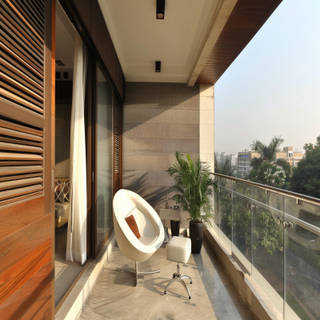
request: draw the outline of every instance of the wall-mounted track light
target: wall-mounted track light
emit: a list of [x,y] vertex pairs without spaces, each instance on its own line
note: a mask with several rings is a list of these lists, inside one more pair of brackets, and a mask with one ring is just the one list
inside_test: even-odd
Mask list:
[[165,4],[165,0],[157,0],[156,9],[156,18],[159,19],[164,19]]

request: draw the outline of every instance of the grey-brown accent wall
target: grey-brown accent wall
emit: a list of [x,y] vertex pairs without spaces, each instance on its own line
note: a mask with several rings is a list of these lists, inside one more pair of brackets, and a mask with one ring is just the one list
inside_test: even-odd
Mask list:
[[156,209],[164,206],[166,198],[172,190],[173,180],[165,171],[175,160],[175,152],[188,153],[195,157],[199,157],[199,86],[189,87],[184,84],[160,83],[132,83],[125,83],[126,100],[124,106],[123,149],[123,187],[136,192],[142,196]]

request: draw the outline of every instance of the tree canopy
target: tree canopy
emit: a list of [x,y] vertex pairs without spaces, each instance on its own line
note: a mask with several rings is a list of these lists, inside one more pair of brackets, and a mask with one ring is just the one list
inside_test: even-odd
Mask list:
[[280,151],[279,147],[284,141],[285,140],[280,137],[282,136],[274,136],[269,144],[270,145],[265,145],[265,144],[258,140],[253,141],[252,145],[251,146],[251,150],[256,152],[260,154],[260,158],[258,158],[261,162],[265,160],[270,161],[275,161],[276,159],[276,153]]
[[226,156],[222,161],[218,161],[216,154],[215,152],[214,157],[215,174],[216,173],[218,173],[223,174],[229,176],[235,176],[235,167],[232,166],[231,161],[231,156]]
[[248,177],[249,180],[263,184],[289,189],[289,182],[291,171],[290,164],[284,159],[276,159],[276,153],[280,151],[279,147],[285,141],[279,136],[274,136],[268,146],[267,145],[256,139],[251,146],[251,150],[256,152],[260,154],[260,158],[256,157],[252,158],[251,163],[252,169]]
[[294,168],[292,177],[291,182],[291,189],[292,191],[310,196],[320,198],[320,136],[318,136],[316,144],[305,144],[306,157],[299,162],[297,168]]

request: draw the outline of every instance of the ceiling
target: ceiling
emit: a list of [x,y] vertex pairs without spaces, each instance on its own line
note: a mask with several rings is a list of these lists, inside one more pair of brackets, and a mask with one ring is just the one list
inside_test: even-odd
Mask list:
[[[122,67],[126,81],[171,82],[187,83],[193,73],[208,37],[213,28],[221,29],[224,25],[233,8],[237,1],[233,0],[166,0],[165,7],[165,18],[161,20],[156,20],[156,0],[123,0],[113,1],[99,0],[99,4],[103,14]],[[155,73],[155,64],[157,60],[161,61],[161,73]],[[204,67],[205,60],[200,69]]]
[[[156,20],[156,0],[98,0],[103,15],[118,56],[126,81],[131,82],[167,82],[186,83],[191,86],[198,83],[214,84],[258,31],[282,0],[165,0],[165,18],[161,20]],[[65,64],[64,68],[56,65],[57,71],[68,71],[72,78],[74,35],[76,31],[57,1],[56,34],[56,60],[61,59]],[[155,61],[161,61],[161,73],[155,72]]]

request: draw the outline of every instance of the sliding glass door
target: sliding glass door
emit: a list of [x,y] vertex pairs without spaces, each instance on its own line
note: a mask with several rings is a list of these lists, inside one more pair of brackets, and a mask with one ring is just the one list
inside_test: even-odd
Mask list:
[[97,221],[96,224],[97,228],[96,239],[97,248],[99,248],[106,238],[113,224],[112,219],[112,187],[113,183],[112,172],[112,158],[113,140],[112,117],[112,88],[98,65],[97,68],[97,94],[96,117],[96,200]]

